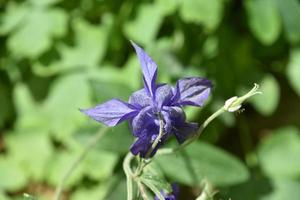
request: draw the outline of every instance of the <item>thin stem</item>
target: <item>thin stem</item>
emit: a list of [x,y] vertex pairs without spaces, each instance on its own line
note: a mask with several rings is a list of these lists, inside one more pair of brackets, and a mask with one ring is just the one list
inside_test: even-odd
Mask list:
[[131,169],[131,161],[134,157],[131,153],[130,151],[126,156],[123,162],[123,169],[126,175],[127,183],[127,200],[133,200],[133,173]]
[[225,107],[222,107],[219,109],[204,121],[204,123],[200,126],[198,131],[195,135],[184,142],[183,144],[176,148],[168,148],[160,149],[158,152],[159,155],[164,154],[168,154],[173,153],[182,149],[194,141],[197,140],[203,131],[208,125],[208,124],[220,115],[226,111],[224,108]]
[[83,150],[79,156],[72,164],[69,169],[66,173],[61,180],[60,184],[57,187],[55,191],[55,195],[53,199],[54,200],[59,200],[65,183],[74,171],[84,159],[89,151],[90,150],[95,146],[98,142],[105,134],[108,130],[108,128],[107,127],[103,127],[98,133],[92,137]]
[[144,185],[139,181],[140,182],[137,182],[139,190],[143,199],[144,200],[149,200],[149,199],[146,192]]
[[160,119],[159,122],[160,123],[159,132],[158,136],[157,136],[152,144],[152,145],[148,151],[146,155],[146,158],[150,157],[153,151],[161,140],[163,135],[164,135],[163,129],[164,127],[164,123],[163,119]]

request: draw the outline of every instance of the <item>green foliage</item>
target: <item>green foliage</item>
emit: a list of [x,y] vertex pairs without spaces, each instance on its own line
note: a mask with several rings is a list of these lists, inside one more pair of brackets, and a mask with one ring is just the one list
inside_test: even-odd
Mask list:
[[266,174],[272,177],[285,178],[300,178],[300,161],[298,157],[300,150],[300,135],[298,130],[294,127],[284,127],[286,128],[281,128],[273,132],[273,137],[268,138],[260,144],[258,154],[261,165]]
[[205,143],[201,142],[197,142],[187,147],[186,151],[180,152],[176,155],[159,156],[156,160],[164,172],[174,181],[189,185],[200,185],[203,180],[206,179],[217,185],[228,185],[237,184],[242,182],[248,179],[249,173],[247,169],[239,160],[227,153],[223,151]]
[[[300,163],[298,157],[300,150],[299,128],[300,64],[300,3],[296,0],[248,0],[244,1],[204,0],[109,1],[85,0],[71,1],[67,0],[1,0],[0,41],[0,147],[0,200],[21,199],[49,199],[62,177],[90,139],[103,127],[80,113],[79,108],[87,108],[115,97],[126,101],[132,92],[142,87],[141,71],[129,39],[134,40],[146,49],[159,66],[159,82],[175,83],[177,79],[186,76],[204,76],[214,81],[214,88],[210,100],[203,109],[187,108],[187,119],[201,123],[211,113],[224,104],[225,100],[252,86],[254,82],[259,83],[263,94],[254,97],[245,107],[245,112],[239,111],[236,115],[227,113],[212,123],[200,138],[202,142],[193,144],[185,150],[174,155],[157,157],[155,162],[150,164],[144,182],[159,190],[170,191],[170,182],[176,182],[190,187],[203,189],[202,180],[207,180],[217,187],[220,199],[249,200],[295,200],[299,198]],[[67,196],[74,200],[89,199],[123,199],[126,194],[126,184],[121,165],[122,160],[133,141],[129,126],[125,123],[110,129],[70,177],[65,188]],[[184,190],[188,196],[199,196],[193,190]],[[35,195],[22,198],[23,191]]]

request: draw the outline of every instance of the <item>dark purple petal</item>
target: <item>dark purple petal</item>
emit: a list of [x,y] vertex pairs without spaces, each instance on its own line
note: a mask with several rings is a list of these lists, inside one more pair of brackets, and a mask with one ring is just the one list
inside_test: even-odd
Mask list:
[[140,47],[133,42],[131,42],[135,50],[140,62],[142,70],[144,83],[144,87],[151,97],[155,98],[155,90],[156,88],[155,83],[157,76],[157,66],[156,64],[148,54]]
[[140,154],[141,157],[145,157],[148,151],[151,146],[151,135],[147,132],[146,128],[141,134],[140,132],[140,136],[131,147],[130,150],[132,153],[132,154],[136,155]]
[[173,127],[173,131],[172,132],[175,136],[179,144],[181,144],[185,141],[190,137],[197,133],[198,129],[199,129],[199,125],[196,123],[192,123],[186,122],[182,124],[177,124],[177,125]]
[[160,110],[162,106],[171,104],[172,97],[174,96],[172,89],[172,87],[166,84],[165,84],[158,86],[156,90],[156,98],[155,100],[157,108]]
[[142,90],[139,90],[135,92],[131,95],[129,99],[129,103],[139,108],[144,108],[144,107],[152,105],[152,101],[153,102],[151,98],[147,93],[145,89],[140,89]]
[[162,113],[166,122],[165,128],[167,132],[174,134],[178,142],[178,143],[182,144],[185,140],[193,135],[197,132],[199,127],[197,123],[190,123],[186,122],[186,117],[184,111],[179,107],[163,107],[163,111]]
[[153,114],[151,106],[148,106],[140,110],[139,114],[134,117],[131,123],[132,131],[134,136],[139,138],[145,129],[151,130],[155,129],[156,134],[158,134],[159,128],[159,124],[156,120]]
[[122,121],[130,119],[137,115],[139,111],[136,109],[131,105],[118,99],[113,99],[108,101],[93,108],[87,109],[81,109],[81,111],[93,119],[99,122],[103,123],[108,126],[114,126]]
[[205,103],[204,102],[208,97],[210,93],[212,87],[212,83],[208,80],[203,78],[195,77],[189,77],[191,78],[186,78],[178,80],[176,85],[175,94],[172,100],[173,101],[173,105],[180,105],[185,106],[183,105],[201,106]]

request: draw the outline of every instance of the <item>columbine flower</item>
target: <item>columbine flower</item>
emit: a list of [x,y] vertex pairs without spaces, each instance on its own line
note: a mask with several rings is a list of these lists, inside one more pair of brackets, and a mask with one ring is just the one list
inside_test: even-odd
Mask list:
[[[176,200],[178,198],[179,192],[179,188],[177,184],[172,184],[172,192],[170,194],[164,193],[166,192],[161,192],[161,193],[165,199],[166,200]],[[154,199],[155,200],[159,200],[159,199],[156,195]]]
[[[186,117],[182,107],[187,105],[196,106],[202,106],[209,95],[212,85],[210,81],[204,78],[194,77],[179,79],[175,87],[165,84],[156,84],[157,72],[157,65],[144,50],[132,42],[140,62],[143,75],[144,88],[133,93],[130,97],[128,103],[117,99],[112,99],[91,109],[81,110],[87,115],[99,122],[112,127],[125,120],[128,120],[133,134],[137,139],[131,147],[131,152],[135,155],[140,154],[141,157],[153,156],[159,147],[173,134],[180,144],[197,131],[199,124],[186,122]],[[159,134],[160,130],[164,131],[154,149],[151,149],[153,143]],[[151,150],[150,155],[148,150]]]

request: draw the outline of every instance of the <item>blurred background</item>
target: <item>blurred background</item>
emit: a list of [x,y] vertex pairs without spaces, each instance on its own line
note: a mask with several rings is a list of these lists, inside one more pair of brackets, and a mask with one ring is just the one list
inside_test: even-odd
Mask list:
[[[218,192],[214,199],[251,200],[300,200],[300,194],[300,4],[299,0],[160,0],[150,1],[128,0],[76,0],[0,0],[0,196],[0,200],[18,200],[25,191],[43,200],[52,199],[55,188],[73,160],[77,157],[90,137],[97,133],[102,126],[80,113],[77,108],[87,108],[114,97],[127,100],[130,93],[142,87],[141,72],[137,58],[130,44],[130,39],[146,49],[159,66],[159,82],[175,83],[178,78],[189,76],[200,76],[209,78],[215,83],[211,97],[204,108],[186,109],[189,120],[201,123],[230,97],[243,94],[256,83],[260,84],[263,94],[254,97],[237,113],[225,113],[211,124],[200,137],[200,141],[194,144],[184,153],[168,157],[158,157],[157,162],[169,182],[177,182],[180,186],[182,200],[193,199],[201,192],[204,180],[210,182]],[[110,131],[89,154],[68,181],[63,195],[64,199],[77,200],[125,199],[126,190],[125,179],[122,169],[122,161],[133,140],[127,124],[123,123]]]

